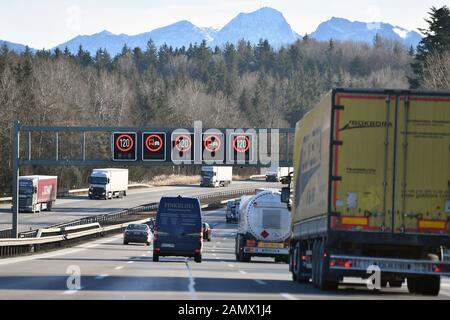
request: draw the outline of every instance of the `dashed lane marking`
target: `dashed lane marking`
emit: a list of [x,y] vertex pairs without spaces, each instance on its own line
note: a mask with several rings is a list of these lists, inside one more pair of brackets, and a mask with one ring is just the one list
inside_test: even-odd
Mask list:
[[115,267],[115,270],[120,270],[124,268],[123,266],[119,266]]
[[284,293],[279,294],[285,299],[290,300],[298,300],[297,298],[290,294]]
[[189,283],[188,288],[191,295],[192,300],[197,300],[197,294],[195,290],[195,280],[192,274],[189,264],[189,260],[187,257],[185,260],[185,264],[187,268],[189,279]]

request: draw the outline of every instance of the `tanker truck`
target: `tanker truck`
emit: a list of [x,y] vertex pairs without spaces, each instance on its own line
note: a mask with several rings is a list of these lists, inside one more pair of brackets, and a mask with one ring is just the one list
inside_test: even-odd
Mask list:
[[239,209],[239,221],[235,247],[236,260],[242,262],[250,262],[252,257],[271,257],[275,258],[275,262],[288,262],[289,252],[289,245],[291,230],[291,218],[285,204],[281,202],[281,193],[277,190],[267,190],[258,192],[255,196],[242,196]]

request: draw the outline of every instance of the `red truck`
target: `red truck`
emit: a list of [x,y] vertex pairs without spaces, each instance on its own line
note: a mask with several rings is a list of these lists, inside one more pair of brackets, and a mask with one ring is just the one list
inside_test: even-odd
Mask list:
[[33,176],[23,176],[19,178],[19,212],[40,212],[43,210],[51,211],[57,196],[57,176],[40,176],[37,175]]

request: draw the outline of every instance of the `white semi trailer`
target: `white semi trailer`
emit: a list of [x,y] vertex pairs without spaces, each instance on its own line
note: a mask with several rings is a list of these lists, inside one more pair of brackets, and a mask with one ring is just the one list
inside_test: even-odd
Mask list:
[[232,181],[233,171],[232,167],[208,166],[203,166],[201,173],[201,182],[200,187],[213,187],[215,188],[220,187],[226,187],[230,185]]
[[89,178],[89,198],[92,199],[96,198],[103,199],[121,198],[127,195],[128,187],[128,169],[121,169],[109,168],[107,169],[94,169],[91,174]]
[[236,261],[249,262],[253,256],[274,257],[276,262],[288,262],[289,246],[291,231],[291,218],[290,213],[287,209],[285,204],[281,202],[281,193],[277,190],[262,190],[253,196],[242,196],[239,211],[239,222],[235,246]]

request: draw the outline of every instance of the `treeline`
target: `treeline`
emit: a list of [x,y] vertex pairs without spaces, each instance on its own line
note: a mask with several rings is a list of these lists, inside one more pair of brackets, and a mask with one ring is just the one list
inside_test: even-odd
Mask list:
[[[209,48],[205,42],[184,48],[174,48],[164,45],[157,49],[150,39],[146,50],[124,47],[121,54],[112,57],[104,50],[99,50],[94,56],[80,47],[78,54],[71,54],[68,50],[42,51],[32,54],[28,51],[18,55],[4,47],[0,51],[0,155],[2,165],[0,169],[0,191],[9,193],[11,182],[11,130],[13,121],[19,120],[22,124],[35,125],[139,126],[154,127],[192,127],[195,120],[202,120],[205,127],[292,127],[324,93],[334,87],[407,88],[414,75],[411,65],[414,61],[414,50],[376,36],[373,45],[349,42],[318,42],[305,36],[303,40],[295,43],[288,47],[276,50],[265,40],[255,45],[242,41],[235,45],[229,43],[222,48]],[[62,186],[69,188],[85,183],[87,173],[86,169],[26,168],[24,173],[57,173],[63,175]],[[53,138],[42,134],[33,141],[33,154],[42,157]],[[136,168],[132,170],[132,179],[136,181],[145,176],[155,174],[157,170],[147,170]],[[62,151],[71,154],[80,141],[76,140],[61,145]],[[99,151],[104,155],[109,153],[107,149]]]

